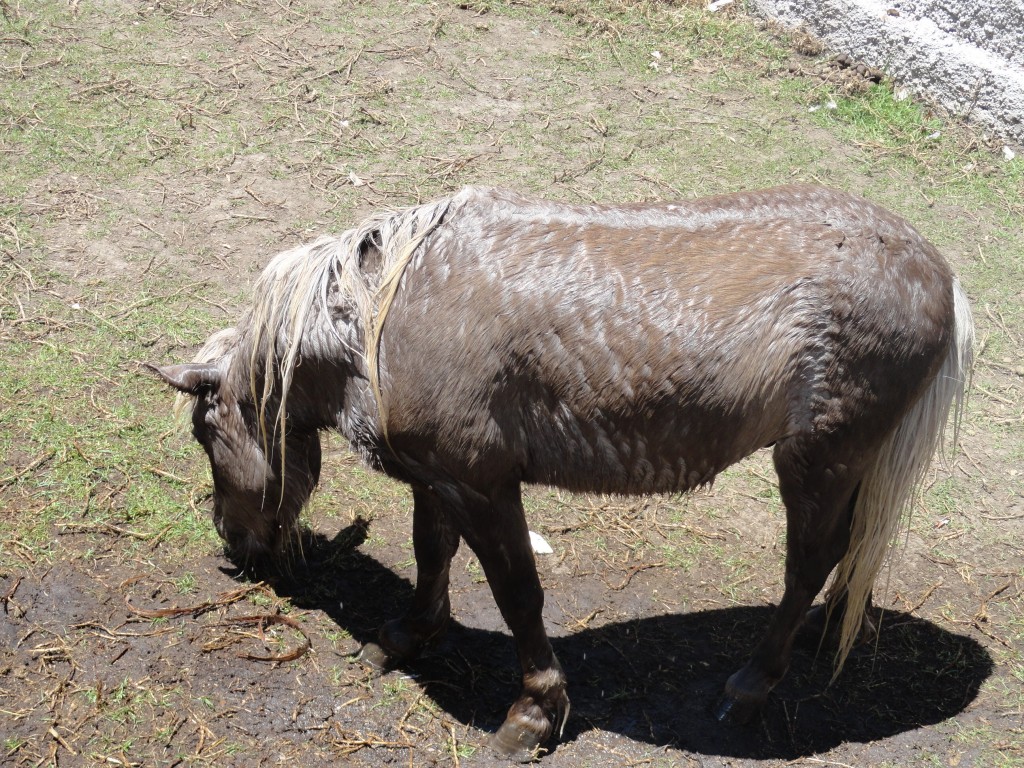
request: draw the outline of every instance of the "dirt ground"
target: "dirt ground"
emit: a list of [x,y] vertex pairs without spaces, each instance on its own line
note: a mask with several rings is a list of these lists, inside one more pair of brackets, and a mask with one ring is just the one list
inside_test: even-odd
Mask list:
[[[704,54],[691,34],[652,58],[650,45],[620,46],[625,20],[572,6],[457,4],[171,2],[61,5],[55,18],[26,31],[11,20],[33,12],[7,0],[4,70],[46,92],[52,75],[71,106],[102,97],[86,152],[73,132],[46,153],[29,154],[10,138],[0,162],[35,163],[4,244],[11,312],[4,315],[4,343],[46,345],[96,367],[95,380],[74,389],[44,382],[3,397],[10,424],[22,398],[42,396],[78,436],[46,449],[5,432],[0,498],[6,527],[53,507],[48,471],[75,449],[106,469],[60,522],[50,522],[46,547],[6,537],[0,577],[0,764],[16,766],[490,765],[497,762],[484,745],[517,693],[514,650],[475,559],[463,547],[453,569],[454,626],[444,640],[414,664],[380,674],[353,657],[410,598],[414,574],[408,494],[362,468],[335,439],[325,459],[324,486],[310,511],[303,553],[286,572],[239,573],[208,530],[209,482],[200,450],[164,416],[122,417],[119,405],[141,395],[150,410],[170,408],[172,397],[142,375],[139,363],[187,359],[205,334],[235,318],[256,273],[272,253],[385,206],[408,203],[469,182],[495,182],[571,199],[654,198],[744,184],[746,171],[687,153],[738,141],[759,153],[756,180],[802,178],[870,189],[875,183],[857,151],[800,116],[764,112],[778,97],[773,80],[813,66],[801,57],[760,70],[761,96],[749,96],[743,73],[758,54],[745,51],[733,72],[728,51]],[[565,732],[542,759],[545,766],[1023,765],[1024,519],[1018,432],[1000,432],[991,424],[1020,414],[1019,325],[974,295],[981,335],[1009,337],[978,379],[994,399],[976,396],[954,467],[935,469],[898,563],[877,598],[886,609],[878,644],[858,649],[833,683],[830,653],[807,636],[760,719],[748,726],[720,725],[710,714],[726,678],[743,663],[781,594],[784,522],[768,454],[753,457],[707,490],[682,498],[608,499],[531,488],[526,501],[531,524],[555,549],[539,558],[548,629],[570,680],[572,710]],[[125,418],[164,419],[153,450],[164,458],[157,470],[91,453],[86,435]],[[117,365],[87,345],[86,310],[110,325],[148,313],[181,317],[153,333],[124,333]],[[174,518],[143,534],[122,499],[147,471],[177,504]],[[969,236],[987,244],[1002,237],[997,219],[965,213],[945,198],[933,226],[938,239]],[[43,110],[7,106],[9,131],[43,131]],[[774,146],[796,135],[824,144],[809,160]],[[647,130],[667,103],[687,118],[663,134]],[[59,304],[63,313],[44,328],[17,320]],[[969,269],[974,245],[960,245],[950,256]],[[164,532],[186,523],[203,530],[190,539]],[[965,220],[953,236],[941,221]],[[908,213],[928,208],[911,194]]]

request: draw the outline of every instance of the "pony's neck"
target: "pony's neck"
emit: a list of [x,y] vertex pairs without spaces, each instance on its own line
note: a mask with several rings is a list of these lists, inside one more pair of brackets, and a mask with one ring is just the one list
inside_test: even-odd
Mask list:
[[368,378],[361,374],[348,376],[338,394],[340,398],[333,406],[329,424],[325,424],[324,428],[334,429],[342,434],[349,442],[352,448],[364,458],[371,466],[382,469],[387,457],[390,453],[381,426],[377,402]]

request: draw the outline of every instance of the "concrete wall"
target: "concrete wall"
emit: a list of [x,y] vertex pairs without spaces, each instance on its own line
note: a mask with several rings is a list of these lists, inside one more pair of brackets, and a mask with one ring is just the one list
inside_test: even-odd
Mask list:
[[804,27],[837,52],[843,52],[886,72],[894,81],[1005,138],[1024,146],[1024,0],[803,0],[749,0],[756,10],[790,28]]

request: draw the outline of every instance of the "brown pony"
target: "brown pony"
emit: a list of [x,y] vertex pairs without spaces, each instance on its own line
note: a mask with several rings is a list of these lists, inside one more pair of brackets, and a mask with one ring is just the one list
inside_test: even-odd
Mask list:
[[280,554],[294,537],[299,513],[319,479],[319,430],[338,429],[371,466],[411,485],[417,585],[408,614],[385,625],[365,655],[379,664],[407,661],[444,630],[449,619],[449,565],[461,538],[475,551],[515,641],[522,670],[522,690],[492,744],[516,759],[532,757],[569,713],[566,679],[542,626],[542,598],[520,496],[521,483],[543,483],[583,492],[642,494],[690,490],[759,448],[771,445],[787,517],[786,591],[750,661],[728,679],[718,717],[745,718],[758,708],[788,667],[794,635],[831,572],[836,572],[818,617],[842,614],[837,667],[871,624],[866,614],[873,585],[953,411],[957,425],[972,359],[973,326],[966,296],[942,255],[905,221],[862,199],[818,187],[786,187],[674,204],[574,205],[533,200],[499,189],[475,188],[403,212],[375,215],[353,230],[278,255],[256,284],[253,304],[238,325],[211,338],[193,363],[156,369],[164,381],[193,398],[193,432],[213,463],[215,525],[234,556],[244,559]]

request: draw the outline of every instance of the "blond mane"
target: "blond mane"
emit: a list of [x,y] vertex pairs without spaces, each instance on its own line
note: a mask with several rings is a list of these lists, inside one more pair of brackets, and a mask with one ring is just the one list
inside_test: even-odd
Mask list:
[[[439,225],[455,198],[450,197],[395,212],[376,214],[337,237],[325,237],[274,256],[255,284],[251,306],[237,327],[214,335],[200,351],[198,361],[207,362],[228,357],[233,379],[241,376],[257,409],[259,430],[265,450],[273,440],[279,441],[283,468],[287,419],[287,405],[295,371],[304,356],[317,359],[341,348],[364,361],[385,439],[387,435],[387,406],[381,387],[380,344],[387,315],[410,262],[426,237]],[[354,347],[339,333],[332,310],[340,308],[350,311],[364,342]],[[361,261],[368,247],[379,252],[380,268],[366,272]],[[273,426],[267,424],[267,404],[277,400],[277,412]]]

